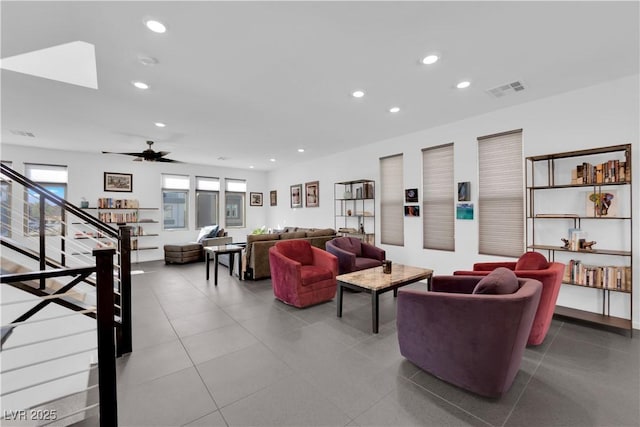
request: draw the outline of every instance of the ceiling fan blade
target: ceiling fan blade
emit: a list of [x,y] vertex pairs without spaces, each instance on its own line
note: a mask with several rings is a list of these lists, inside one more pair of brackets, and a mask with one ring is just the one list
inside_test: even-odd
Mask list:
[[163,162],[180,163],[184,163],[176,160],[175,160],[164,158],[159,158],[154,161],[159,162]]
[[127,155],[141,157],[145,154],[142,153],[128,153],[116,152],[112,152],[102,151],[103,154],[114,154]]
[[133,159],[133,161],[142,162],[143,160],[143,158],[141,157],[135,157],[137,158]]

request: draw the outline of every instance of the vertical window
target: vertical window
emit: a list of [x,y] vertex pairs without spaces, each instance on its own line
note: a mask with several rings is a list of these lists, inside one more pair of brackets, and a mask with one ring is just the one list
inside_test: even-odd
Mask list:
[[206,226],[219,224],[218,212],[219,210],[219,196],[220,182],[218,178],[196,177],[196,225],[198,229]]
[[227,228],[240,227],[245,227],[245,203],[247,186],[245,180],[225,179],[225,225]]
[[404,246],[404,227],[403,198],[404,194],[403,185],[403,154],[380,158],[381,192],[381,243],[386,244]]
[[162,181],[163,217],[163,230],[183,230],[187,229],[189,184],[189,177],[184,175],[174,175],[162,174]]
[[423,150],[423,248],[428,249],[433,249],[455,251],[454,216],[454,180],[453,143],[430,148]]
[[[46,189],[62,199],[66,199],[66,192],[68,176],[67,166],[35,164],[25,164],[25,174],[27,178],[39,184]],[[38,193],[32,190],[25,190],[25,222],[24,226],[25,234],[34,236],[40,234],[40,197]],[[58,235],[62,233],[64,221],[62,207],[58,206],[53,203],[49,199],[45,199],[44,214],[44,233],[47,235]]]
[[[11,180],[0,173],[0,198],[1,202],[0,209],[0,225],[1,223],[0,233],[2,237],[11,237],[11,220],[12,184]],[[8,167],[12,167],[11,162],[5,162],[1,162]]]
[[518,130],[499,134],[478,138],[479,180],[479,216],[479,252],[483,254],[517,257],[524,252],[524,214],[523,179],[522,130]]

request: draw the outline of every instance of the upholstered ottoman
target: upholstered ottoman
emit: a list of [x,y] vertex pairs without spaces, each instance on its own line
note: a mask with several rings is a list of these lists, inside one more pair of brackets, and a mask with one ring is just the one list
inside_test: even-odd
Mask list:
[[203,252],[202,245],[198,243],[188,243],[184,244],[172,244],[164,245],[165,263],[167,264],[171,263],[180,264],[199,261],[203,260]]

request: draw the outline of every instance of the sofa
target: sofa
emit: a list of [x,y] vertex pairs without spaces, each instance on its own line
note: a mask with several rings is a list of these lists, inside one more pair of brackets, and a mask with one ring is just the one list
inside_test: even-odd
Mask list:
[[[197,241],[180,244],[168,244],[164,245],[164,254],[165,264],[183,264],[193,262],[198,262],[204,260],[204,256],[203,247],[208,246],[220,246],[232,243],[232,238],[227,236],[227,233],[222,228],[211,226],[203,228]],[[210,234],[214,231],[215,236]],[[208,231],[209,227],[211,232]]]
[[287,227],[280,232],[267,234],[252,234],[247,236],[245,259],[246,266],[245,275],[245,279],[257,280],[262,279],[269,278],[271,274],[269,260],[269,249],[275,245],[279,241],[291,239],[303,239],[308,241],[313,246],[320,249],[325,250],[326,242],[336,237],[336,233],[334,229],[330,228],[320,229],[296,227]]
[[397,332],[401,354],[417,366],[440,379],[480,395],[495,398],[505,393],[511,386],[519,370],[543,286],[537,279],[517,278],[513,272],[503,268],[495,271],[486,277],[470,276],[435,276],[432,280],[432,291],[399,289],[397,304]]

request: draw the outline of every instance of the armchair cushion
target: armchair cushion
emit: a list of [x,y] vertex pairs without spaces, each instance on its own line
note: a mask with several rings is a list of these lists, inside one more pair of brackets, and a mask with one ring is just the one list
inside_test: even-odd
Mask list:
[[518,260],[515,266],[515,270],[542,270],[548,268],[548,262],[546,258],[541,253],[535,252],[525,252]]
[[500,267],[481,279],[475,287],[472,293],[475,294],[491,294],[498,295],[511,294],[517,291],[519,286],[518,284],[518,280],[514,272],[504,267]]
[[386,256],[386,252],[382,249],[370,244],[368,244],[357,238],[351,237],[339,237],[327,242],[326,247],[326,251],[338,257],[339,267],[339,274],[343,274],[368,268],[376,267],[381,265]]
[[300,272],[301,276],[301,282],[302,286],[308,286],[320,281],[332,279],[332,271],[322,267],[311,265],[303,265]]
[[310,244],[305,240],[292,240],[286,245],[279,245],[278,248],[280,253],[287,258],[298,262],[304,266],[313,264],[313,255]]

